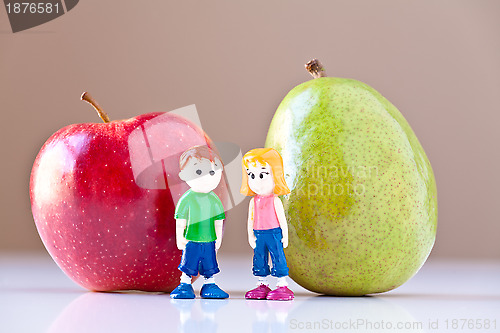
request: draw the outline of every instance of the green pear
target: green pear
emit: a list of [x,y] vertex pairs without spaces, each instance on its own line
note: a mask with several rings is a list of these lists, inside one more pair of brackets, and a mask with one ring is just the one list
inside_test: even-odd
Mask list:
[[289,226],[289,245],[285,250],[291,278],[306,289],[327,295],[356,296],[389,291],[403,284],[419,270],[429,255],[435,241],[437,222],[437,196],[435,180],[430,163],[414,132],[397,108],[373,88],[357,80],[327,77],[321,64],[316,59],[305,65],[314,78],[293,88],[281,102],[272,120],[265,145],[276,149],[282,155],[286,181],[292,193],[282,197]]

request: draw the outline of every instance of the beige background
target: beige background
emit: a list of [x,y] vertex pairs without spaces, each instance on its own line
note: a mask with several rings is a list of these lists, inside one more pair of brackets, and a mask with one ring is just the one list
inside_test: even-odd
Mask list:
[[[442,257],[500,258],[499,188],[500,58],[500,1],[368,1],[220,1],[113,1],[83,0],[67,14],[53,21],[25,32],[11,34],[4,7],[0,8],[0,26],[1,176],[0,251],[44,251],[31,216],[28,187],[30,169],[37,152],[45,140],[59,128],[72,123],[99,121],[90,107],[78,99],[82,91],[89,90],[114,120],[154,111],[165,111],[196,103],[205,130],[213,139],[238,143],[244,151],[263,145],[272,114],[281,100],[292,87],[310,78],[302,65],[312,57],[321,58],[330,76],[355,78],[373,86],[397,106],[412,126],[425,149],[435,171],[439,195],[439,221],[437,242],[432,255]],[[231,212],[222,251],[250,253],[245,234],[246,201]]]

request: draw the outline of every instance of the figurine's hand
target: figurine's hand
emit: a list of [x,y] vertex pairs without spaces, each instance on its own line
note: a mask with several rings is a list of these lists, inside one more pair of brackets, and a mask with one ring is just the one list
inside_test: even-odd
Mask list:
[[249,240],[249,244],[253,250],[254,249],[256,248],[256,237],[253,235],[249,235],[248,242]]
[[185,237],[177,237],[177,239],[176,243],[179,250],[184,250],[188,241]]
[[288,246],[288,237],[283,237],[282,240],[283,248],[287,248]]
[[217,238],[215,243],[215,247],[217,251],[220,247],[222,242],[222,238]]

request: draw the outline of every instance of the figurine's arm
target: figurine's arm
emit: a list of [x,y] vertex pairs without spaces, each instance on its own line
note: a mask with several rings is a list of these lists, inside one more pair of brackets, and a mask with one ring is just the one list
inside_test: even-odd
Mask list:
[[188,241],[184,236],[184,232],[186,228],[187,223],[187,219],[176,219],[176,243],[179,250],[184,250],[186,245]]
[[222,240],[223,222],[223,220],[216,220],[215,223],[216,241],[215,246],[217,251],[220,248]]
[[248,241],[253,250],[256,246],[256,238],[253,230],[254,218],[254,199],[253,197],[250,201],[249,207],[248,218],[248,226],[247,224],[248,232]]
[[278,218],[279,223],[282,230],[283,238],[282,237],[283,248],[286,248],[288,245],[288,227],[285,214],[284,212],[284,208],[282,202],[279,198],[280,197],[275,197],[274,202],[274,206],[276,214]]

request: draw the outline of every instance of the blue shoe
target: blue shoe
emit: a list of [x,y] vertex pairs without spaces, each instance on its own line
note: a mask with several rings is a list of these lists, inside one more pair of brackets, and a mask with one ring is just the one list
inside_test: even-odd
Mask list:
[[192,285],[187,283],[181,283],[170,293],[170,297],[174,299],[194,299],[195,297],[194,291]]
[[208,284],[204,284],[201,289],[200,294],[201,298],[216,299],[225,299],[229,297],[229,294],[225,292],[221,289],[214,283],[210,283]]

